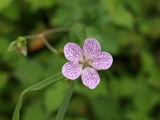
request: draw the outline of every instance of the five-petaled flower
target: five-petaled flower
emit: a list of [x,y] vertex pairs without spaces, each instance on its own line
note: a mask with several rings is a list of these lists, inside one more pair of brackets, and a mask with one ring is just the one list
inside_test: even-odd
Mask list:
[[70,62],[65,63],[62,68],[62,72],[65,77],[69,79],[74,80],[80,76],[81,75],[82,83],[91,89],[94,89],[100,82],[100,78],[98,72],[97,74],[97,70],[103,70],[107,69],[112,65],[113,59],[111,55],[107,52],[99,52],[101,51],[101,47],[99,42],[95,39],[93,38],[89,38],[85,40],[83,47],[83,49],[79,48],[81,47],[75,43],[70,42],[68,43],[64,46],[64,54],[65,56]]

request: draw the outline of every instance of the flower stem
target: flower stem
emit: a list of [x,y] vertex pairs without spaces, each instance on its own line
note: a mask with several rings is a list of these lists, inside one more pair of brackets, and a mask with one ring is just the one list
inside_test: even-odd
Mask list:
[[52,51],[53,53],[58,54],[58,51],[53,47],[49,44],[49,41],[48,43],[44,36],[45,35],[56,32],[65,32],[66,31],[67,32],[71,30],[68,28],[52,28],[54,29],[50,29],[42,32],[38,34],[23,36],[26,40],[27,39],[40,38],[48,48],[48,49]]
[[56,120],[63,120],[64,116],[68,106],[70,100],[72,95],[75,84],[77,80],[76,80],[72,81],[72,82],[63,100],[57,115],[56,118]]
[[23,36],[23,37],[27,39],[31,39],[39,37],[39,35],[43,35],[44,37],[44,35],[56,32],[60,32],[69,31],[71,29],[67,28],[52,28],[54,29],[50,29],[42,32],[38,34],[31,35]]
[[48,43],[50,42],[46,42],[48,41],[43,37],[45,36],[41,35],[40,36],[41,39],[48,48],[48,49],[52,51],[53,53],[58,54],[58,51],[53,47]]

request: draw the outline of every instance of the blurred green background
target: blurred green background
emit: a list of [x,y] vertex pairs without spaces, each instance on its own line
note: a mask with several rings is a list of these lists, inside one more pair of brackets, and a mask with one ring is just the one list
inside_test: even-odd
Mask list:
[[[84,40],[89,37],[97,39],[101,43],[103,51],[107,51],[113,55],[114,61],[110,69],[105,71],[99,71],[101,81],[95,90],[91,90],[83,85],[80,78],[76,85],[74,92],[65,116],[65,120],[160,120],[160,0],[0,0],[0,120],[11,120],[19,95],[22,91],[28,87],[48,77],[60,72],[63,65],[67,61],[63,54],[63,48],[66,43],[70,41],[83,45]],[[70,80],[64,80],[39,91],[28,92],[24,97],[20,117],[21,120],[54,120],[59,107],[62,101],[66,91],[70,83]],[[28,58],[18,54],[16,51],[7,53],[8,47],[12,41],[17,39],[18,36],[37,34],[43,31],[53,28],[60,28],[66,27],[70,29],[70,31],[59,32],[46,35],[45,37],[52,46],[58,50],[60,54],[57,55],[49,50],[43,43],[41,39],[37,38],[27,40]]]

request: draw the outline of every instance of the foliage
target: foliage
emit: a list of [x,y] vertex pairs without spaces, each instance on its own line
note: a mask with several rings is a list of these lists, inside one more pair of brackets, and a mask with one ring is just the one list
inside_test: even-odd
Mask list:
[[[1,16],[0,17],[0,75],[0,120],[11,120],[19,96],[22,91],[28,87],[44,79],[61,72],[62,65],[67,61],[63,55],[63,48],[66,43],[70,41],[82,45],[86,38],[91,37],[99,40],[102,46],[102,50],[107,51],[113,55],[114,61],[112,66],[109,70],[103,71],[99,71],[101,80],[100,84],[93,90],[88,89],[87,87],[83,86],[80,80],[77,81],[71,100],[64,118],[66,120],[151,120],[156,120],[160,119],[160,74],[160,47],[159,49],[160,41],[160,2],[157,0],[150,0],[146,1],[140,0],[1,0],[0,9]],[[64,80],[40,91],[28,92],[23,99],[23,104],[20,113],[20,118],[23,120],[48,120],[55,119],[56,115],[69,84],[70,80]],[[27,47],[27,51],[23,54],[29,55],[26,57],[19,55],[16,51],[7,52],[9,46],[12,42],[15,50],[17,44],[14,42],[20,36],[36,34],[52,28],[61,28],[66,27],[70,29],[62,32],[54,32],[49,34],[45,34],[44,37],[58,52],[58,54],[52,53],[45,45],[41,38],[37,37],[24,40],[21,44],[26,51],[25,45]]]

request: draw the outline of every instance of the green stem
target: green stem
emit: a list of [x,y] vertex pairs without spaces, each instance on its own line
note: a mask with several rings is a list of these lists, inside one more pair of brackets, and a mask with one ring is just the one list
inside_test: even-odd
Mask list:
[[59,74],[55,75],[42,81],[41,81],[38,83],[29,87],[26,89],[21,93],[16,106],[12,119],[13,120],[19,120],[19,117],[20,109],[22,105],[22,100],[25,93],[29,91],[38,90],[43,89],[43,88],[55,83],[63,79],[64,77],[63,78],[62,74]]
[[61,105],[57,115],[56,120],[63,120],[64,116],[68,106],[70,100],[72,95],[75,84],[77,80],[76,80],[72,81],[72,82],[67,92]]
[[40,37],[44,43],[48,48],[49,49],[53,52],[53,53],[58,54],[58,52],[55,48],[51,46],[47,40],[45,39],[43,35],[40,35]]

